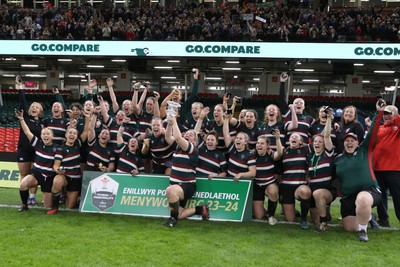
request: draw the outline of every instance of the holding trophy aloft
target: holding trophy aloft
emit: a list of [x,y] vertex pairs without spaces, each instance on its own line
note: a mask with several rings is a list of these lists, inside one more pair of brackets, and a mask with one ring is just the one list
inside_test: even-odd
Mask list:
[[182,106],[178,103],[173,101],[168,101],[167,104],[168,102],[167,112],[166,110],[167,116],[177,117],[175,116],[178,114],[179,108]]

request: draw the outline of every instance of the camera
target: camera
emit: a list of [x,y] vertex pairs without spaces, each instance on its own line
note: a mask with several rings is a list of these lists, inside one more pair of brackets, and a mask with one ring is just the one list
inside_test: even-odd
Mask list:
[[233,114],[232,109],[227,109],[227,113],[226,111],[227,115],[229,115]]
[[273,135],[275,133],[275,129],[271,127],[269,129],[269,133]]
[[288,77],[288,73],[286,72],[282,72],[281,74],[281,78],[284,79]]
[[378,101],[378,105],[379,107],[383,107],[385,105],[385,101],[383,99],[379,99]]
[[236,103],[239,104],[242,102],[242,98],[241,97],[237,97],[236,99]]
[[142,84],[146,87],[150,86],[150,82],[148,81],[143,81]]
[[326,106],[323,110],[323,111],[326,115],[331,108],[328,106]]
[[226,96],[229,98],[231,98],[232,94],[230,93],[226,93]]
[[22,78],[19,76],[17,76],[17,81],[18,83],[22,83]]

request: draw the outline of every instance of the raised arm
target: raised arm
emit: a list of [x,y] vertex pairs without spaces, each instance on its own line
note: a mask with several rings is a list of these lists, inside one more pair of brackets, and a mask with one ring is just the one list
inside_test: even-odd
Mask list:
[[117,137],[117,145],[120,145],[124,143],[123,137],[124,127],[125,126],[121,125],[118,130]]
[[228,110],[228,104],[231,94],[229,93],[225,93],[223,97],[223,106],[225,110]]
[[34,136],[32,132],[30,130],[24,119],[23,112],[24,111],[21,111],[15,110],[15,116],[20,122],[21,127],[23,131],[30,142],[32,140]]
[[232,142],[232,139],[230,135],[229,127],[229,123],[231,116],[232,115],[227,115],[226,117],[225,115],[223,126],[223,133],[225,145],[227,147],[229,147]]
[[182,150],[186,151],[189,147],[190,143],[184,138],[183,138],[177,122],[175,116],[167,116],[168,126],[172,125],[172,129],[173,137],[175,141],[179,146]]
[[111,101],[112,101],[112,105],[114,114],[118,112],[119,108],[119,103],[118,105],[117,99],[115,93],[113,89],[114,81],[110,78],[109,77],[106,81],[110,97]]
[[173,121],[169,121],[168,120],[165,134],[165,138],[166,142],[170,145],[173,144],[173,143],[175,140],[172,133],[173,125],[172,127]]
[[288,74],[285,72],[283,72],[280,76],[280,84],[279,95],[279,99],[280,107],[282,114],[285,114],[289,109],[286,93],[286,91],[285,84],[288,79]]
[[278,129],[274,129],[273,134],[276,140],[276,146],[277,150],[275,151],[273,155],[273,159],[276,161],[280,159],[282,157],[283,153],[283,146],[281,142],[280,135],[280,131]]
[[180,118],[182,123],[183,123],[185,114],[186,114],[190,111],[191,107],[191,106],[195,101],[198,94],[199,82],[200,77],[198,68],[197,70],[195,67],[192,71],[193,71],[194,81],[193,79],[192,91],[190,96],[182,103],[181,102],[181,107],[180,114],[183,116]]
[[97,85],[97,81],[94,79],[92,79],[89,84],[87,88],[86,87],[87,93],[88,94],[84,97],[84,101],[91,100],[93,100],[93,90]]
[[134,91],[131,102],[132,103],[132,107],[133,113],[137,116],[139,116],[141,112],[141,108],[142,107],[138,106],[138,96],[141,84],[140,82],[137,82],[132,86]]
[[372,151],[374,143],[375,142],[371,142],[371,138],[376,136],[377,132],[378,132],[380,123],[382,119],[383,115],[384,108],[386,107],[386,102],[384,105],[380,106],[378,102],[380,101],[378,100],[376,104],[376,108],[378,112],[378,114],[374,116],[373,120],[371,124],[371,128],[370,128],[366,137],[361,145],[368,145],[368,148]]
[[16,76],[16,88],[18,91],[18,95],[20,107],[20,109],[24,112],[22,113],[28,115],[27,109],[27,105],[25,95],[23,90],[22,80],[20,76]]
[[91,116],[88,128],[88,141],[89,143],[93,141],[96,137],[95,132],[95,127],[98,115],[97,113],[93,113],[93,115]]
[[287,107],[289,107],[291,115],[291,120],[287,128],[288,131],[292,131],[298,128],[298,120],[294,105],[292,104],[291,104]]
[[145,85],[144,90],[141,96],[137,105],[138,107],[138,111],[136,112],[138,112],[137,116],[139,116],[141,114],[143,107],[143,105],[146,99],[147,95],[149,91],[149,88],[150,84],[148,83],[146,84]]
[[201,112],[195,126],[194,131],[197,135],[198,134],[201,132],[202,123],[203,125],[204,118],[208,116],[210,110],[209,107],[205,107]]
[[57,86],[53,86],[52,90],[57,102],[59,102],[62,106],[65,112],[66,108],[66,105],[64,100],[62,96],[59,91],[58,87]]
[[174,98],[175,98],[179,97],[180,91],[179,93],[179,89],[173,89],[169,95],[164,99],[160,106],[160,116],[161,118],[165,118],[167,115],[166,111],[168,103],[168,101],[170,101]]
[[327,111],[327,117],[325,126],[324,131],[324,138],[325,146],[326,150],[331,151],[332,151],[333,147],[333,145],[331,137],[332,125],[333,111],[330,107]]
[[144,140],[143,138],[143,144],[141,152],[142,152],[142,155],[147,155],[149,151],[150,145],[150,140],[149,138],[145,138]]
[[159,102],[160,94],[157,92],[155,91],[153,92],[155,100],[154,105],[153,117],[155,117],[159,118],[160,116],[160,111]]
[[88,136],[89,127],[90,119],[90,114],[84,113],[83,112],[84,119],[85,117],[85,122],[83,131],[80,136],[80,137],[83,142],[87,140]]
[[97,95],[98,103],[99,101],[100,111],[103,118],[103,122],[106,123],[108,122],[110,116],[109,116],[105,106],[104,103],[103,97],[101,95]]

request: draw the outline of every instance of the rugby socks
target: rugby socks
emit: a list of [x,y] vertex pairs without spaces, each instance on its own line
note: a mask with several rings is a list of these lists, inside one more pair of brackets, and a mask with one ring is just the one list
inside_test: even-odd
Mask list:
[[363,231],[367,232],[367,228],[368,224],[367,225],[363,225],[359,224],[358,227],[358,231],[365,230]]
[[25,190],[20,190],[20,196],[23,204],[27,206],[27,203],[29,195],[29,189]]
[[202,215],[202,206],[195,206],[195,213],[193,214],[198,215]]
[[169,203],[170,211],[170,215],[171,217],[176,219],[177,220],[178,220],[179,212],[179,201],[178,201],[174,203]]
[[30,193],[29,196],[29,198],[36,198],[36,194],[34,193]]
[[277,202],[273,202],[275,201],[268,200],[268,214],[269,216],[273,216],[274,218],[276,210],[277,206]]
[[308,213],[310,208],[310,200],[300,200],[301,212],[301,218],[306,220],[307,218]]
[[58,192],[56,193],[52,193],[52,209],[58,209],[59,205],[59,203],[61,195],[62,192]]

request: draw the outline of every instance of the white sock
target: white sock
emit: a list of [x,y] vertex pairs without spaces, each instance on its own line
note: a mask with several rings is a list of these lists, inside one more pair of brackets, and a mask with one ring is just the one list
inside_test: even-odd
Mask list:
[[367,228],[368,224],[367,225],[363,225],[359,224],[358,227],[358,231],[365,230],[363,231],[367,232]]
[[30,193],[29,196],[29,198],[35,198],[36,194],[34,194]]

